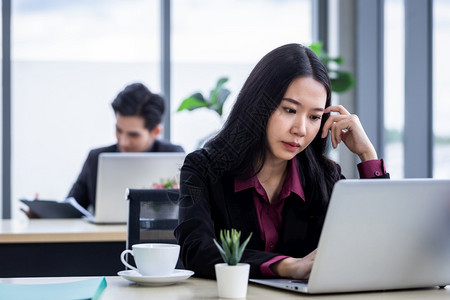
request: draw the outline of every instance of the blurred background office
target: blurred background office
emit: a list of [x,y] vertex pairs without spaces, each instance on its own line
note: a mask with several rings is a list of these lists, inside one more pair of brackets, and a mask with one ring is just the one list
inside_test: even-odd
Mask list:
[[[356,81],[355,88],[334,97],[333,103],[342,103],[351,111],[358,114],[380,156],[384,158],[392,178],[419,177],[450,178],[450,118],[449,83],[450,57],[446,52],[450,35],[450,2],[445,0],[164,0],[63,0],[3,0],[2,27],[2,194],[0,211],[3,218],[20,218],[17,198],[32,197],[38,192],[43,199],[63,199],[76,178],[89,149],[114,142],[114,116],[109,105],[116,94],[130,82],[142,82],[169,101],[164,122],[164,138],[182,146],[188,152],[194,150],[201,139],[218,129],[227,115],[239,90],[252,67],[265,53],[283,44],[294,42],[307,45],[320,40],[331,55],[342,56],[345,62],[341,69],[354,73]],[[208,94],[218,79],[224,76],[230,79],[225,85],[231,92],[222,118],[208,110],[175,112],[182,100],[196,91]],[[342,148],[330,153],[343,167],[345,174],[351,178],[357,176],[353,166],[356,158]]]

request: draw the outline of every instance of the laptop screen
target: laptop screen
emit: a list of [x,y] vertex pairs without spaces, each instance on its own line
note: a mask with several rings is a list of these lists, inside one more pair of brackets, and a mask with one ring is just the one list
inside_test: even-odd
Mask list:
[[96,197],[95,223],[126,223],[128,216],[128,206],[125,193],[127,188],[140,189],[147,189],[152,188],[163,181],[172,180],[179,182],[179,173],[185,157],[186,153],[104,153],[100,155],[98,169]]
[[450,283],[450,180],[417,179],[388,180],[384,179],[366,179],[362,180],[342,180],[337,182],[333,190],[309,281],[305,284],[281,279],[253,280],[256,282],[290,290],[309,293],[333,293],[416,288],[438,286],[444,286]]

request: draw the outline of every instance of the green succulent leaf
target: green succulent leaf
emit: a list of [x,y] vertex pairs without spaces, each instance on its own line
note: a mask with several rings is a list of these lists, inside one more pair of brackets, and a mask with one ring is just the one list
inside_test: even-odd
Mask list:
[[219,252],[224,261],[229,265],[235,265],[239,263],[242,257],[244,251],[252,235],[252,232],[245,241],[241,244],[240,242],[241,232],[234,229],[229,230],[221,230],[220,233],[221,246],[214,238],[213,240],[219,250]]
[[213,239],[213,240],[217,247],[221,256],[224,261],[227,261],[227,256],[225,252],[218,242],[217,243],[216,239]]

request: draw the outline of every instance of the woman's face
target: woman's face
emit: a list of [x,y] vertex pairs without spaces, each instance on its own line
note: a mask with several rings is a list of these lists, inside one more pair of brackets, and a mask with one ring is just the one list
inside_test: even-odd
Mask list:
[[310,77],[300,77],[293,80],[290,84],[280,104],[270,117],[268,121],[267,130],[267,137],[269,146],[267,155],[267,159],[289,160],[302,151],[311,143],[319,131],[321,124],[321,120],[325,107],[327,95],[325,87],[319,82]]

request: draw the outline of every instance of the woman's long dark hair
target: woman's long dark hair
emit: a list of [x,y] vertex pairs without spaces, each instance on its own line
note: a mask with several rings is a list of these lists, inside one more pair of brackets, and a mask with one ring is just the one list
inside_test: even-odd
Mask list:
[[[325,108],[331,105],[331,87],[327,71],[318,58],[310,49],[299,44],[287,44],[271,51],[260,60],[252,71],[241,90],[226,122],[220,132],[204,146],[211,163],[209,173],[220,177],[226,174],[234,176],[240,176],[260,171],[265,160],[265,156],[268,148],[266,130],[269,118],[279,105],[290,83],[298,77],[310,77],[323,84],[326,90],[327,96]],[[320,210],[326,206],[334,184],[339,178],[339,173],[337,165],[325,156],[327,148],[327,138],[321,139],[321,132],[324,124],[330,114],[323,114],[320,130],[310,145],[297,156],[298,167],[304,189],[307,202]]]

